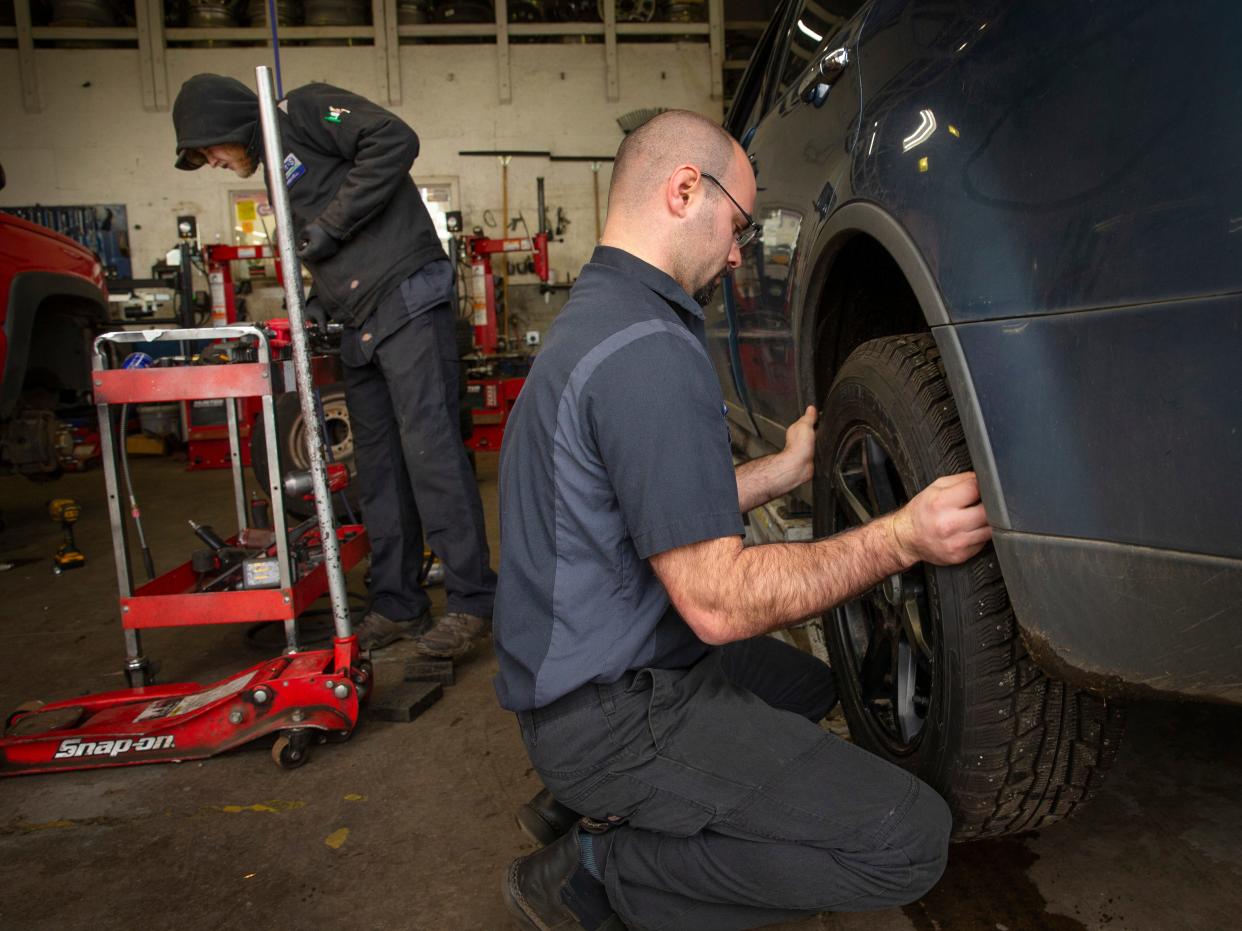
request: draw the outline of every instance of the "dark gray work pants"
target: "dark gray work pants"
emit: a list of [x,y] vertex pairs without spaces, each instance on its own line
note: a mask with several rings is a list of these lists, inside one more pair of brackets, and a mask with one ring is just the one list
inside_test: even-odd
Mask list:
[[923,895],[939,879],[946,861],[950,816],[946,804],[932,789],[907,772],[824,731],[816,724],[830,700],[829,671],[820,661],[770,637],[717,648],[689,670],[643,669],[612,685],[587,685],[542,709],[518,714],[523,737],[534,767],[560,802],[595,819],[622,816],[625,824],[606,833],[605,886],[613,907],[630,929],[692,931],[750,928],[819,912],[875,909],[908,903]]
[[[491,617],[497,576],[492,571],[479,492],[462,440],[459,413],[460,366],[452,307],[445,303],[416,316],[380,342],[367,366],[344,366],[346,394],[355,449],[359,498],[372,550],[371,592],[373,609],[392,619],[417,617],[431,603],[417,582],[423,558],[423,536],[445,566],[446,609]],[[397,288],[388,299],[401,300],[401,291]]]

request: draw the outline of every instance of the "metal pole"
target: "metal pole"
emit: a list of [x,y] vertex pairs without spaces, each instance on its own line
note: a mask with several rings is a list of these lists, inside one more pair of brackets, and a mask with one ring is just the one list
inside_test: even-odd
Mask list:
[[[500,253],[504,321],[503,326],[503,334],[505,342],[505,351],[509,352],[509,292],[508,253]],[[509,229],[508,166],[511,160],[511,156],[501,156],[500,160],[502,168],[502,208],[503,216],[501,238],[507,238]],[[497,321],[498,331],[500,333],[500,321]]]
[[537,208],[538,212],[537,233],[541,233],[550,232],[549,226],[546,216],[545,200],[544,177],[537,177]]
[[594,208],[594,212],[596,243],[602,238],[600,209],[599,174],[601,167],[601,162],[592,162],[590,166],[593,174]]
[[295,380],[305,426],[315,501],[336,636],[343,639],[352,633],[331,496],[327,484],[325,440],[315,406],[309,352],[304,323],[304,299],[299,261],[296,253],[292,220],[283,167],[283,150],[280,141],[277,111],[271,72],[266,66],[257,66],[256,72],[269,196],[276,220],[279,247],[284,269],[284,287],[292,341]]

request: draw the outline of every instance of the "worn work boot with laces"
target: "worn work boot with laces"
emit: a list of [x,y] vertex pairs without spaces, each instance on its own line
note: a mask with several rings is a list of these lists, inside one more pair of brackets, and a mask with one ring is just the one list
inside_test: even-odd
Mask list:
[[581,863],[579,828],[573,828],[547,847],[513,861],[506,872],[502,888],[502,896],[517,925],[526,931],[625,931],[625,926],[612,909],[602,882],[591,875]]
[[430,611],[426,610],[415,618],[400,621],[391,619],[372,609],[365,615],[360,623],[354,627],[354,632],[358,639],[359,649],[363,651],[381,649],[400,639],[416,639],[430,627]]
[[470,652],[476,642],[490,632],[491,623],[490,619],[462,612],[447,612],[424,634],[416,639],[416,648],[423,655],[440,658],[457,658]]

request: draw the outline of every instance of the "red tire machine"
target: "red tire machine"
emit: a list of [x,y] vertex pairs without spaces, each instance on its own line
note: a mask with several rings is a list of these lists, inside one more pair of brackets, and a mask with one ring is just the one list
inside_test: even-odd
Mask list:
[[[270,245],[246,245],[211,244],[203,248],[211,301],[211,324],[216,327],[233,325],[238,320],[237,301],[231,267],[234,262],[273,259],[277,283],[284,284],[278,249]],[[230,464],[229,440],[220,401],[213,400],[204,402],[185,402],[183,412],[188,450],[187,471],[229,468]],[[241,453],[243,466],[251,466],[249,435],[257,427],[258,403],[256,399],[243,399],[240,415]]]
[[[286,302],[292,327],[292,359],[275,359],[265,330],[250,326],[104,334],[96,341],[93,371],[127,652],[126,670],[133,688],[20,709],[9,717],[0,745],[0,776],[205,758],[268,734],[279,734],[272,755],[283,768],[304,763],[312,742],[349,737],[371,688],[371,665],[360,657],[347,608],[343,568],[354,565],[369,549],[362,525],[335,527],[323,438],[313,406],[312,364],[305,331],[300,273],[285,277]],[[204,567],[186,563],[134,590],[117,468],[115,404],[206,398],[224,398],[226,403],[239,532],[216,550],[233,549],[235,563],[204,584]],[[309,480],[317,510],[317,528],[287,529],[280,468],[268,469],[273,527],[265,534],[247,526],[246,501],[239,446],[237,398],[261,397],[269,462],[278,463],[273,396],[295,385],[308,428]],[[150,685],[139,631],[153,627],[283,620],[289,645],[283,654],[213,684]],[[228,364],[128,369],[110,367],[108,348],[147,340],[250,339],[254,344]],[[267,67],[256,68],[269,182],[286,270],[298,269],[284,179],[271,74]],[[296,617],[326,590],[330,593],[335,632],[332,650],[301,651],[296,640]],[[238,571],[243,583],[235,590],[219,590],[218,579]]]
[[[532,237],[487,238],[478,230],[461,238],[464,254],[470,265],[470,301],[475,347],[487,368],[498,368],[500,340],[495,282],[490,265],[494,255],[506,256],[516,253],[531,253],[534,273],[546,288],[549,280],[548,246],[550,235],[545,223],[543,178],[539,178],[537,194],[540,230]],[[525,381],[525,375],[492,374],[467,380],[467,394],[470,401],[473,431],[466,444],[473,451],[499,451],[502,442],[504,427]]]

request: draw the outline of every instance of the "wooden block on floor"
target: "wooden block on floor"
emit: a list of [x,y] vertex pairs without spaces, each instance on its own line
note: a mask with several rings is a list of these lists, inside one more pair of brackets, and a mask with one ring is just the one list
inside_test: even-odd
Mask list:
[[373,720],[377,720],[403,723],[412,721],[442,697],[444,687],[438,682],[400,682],[377,690],[366,707],[366,716]]
[[438,682],[446,687],[454,685],[454,669],[452,660],[417,657],[407,663],[404,676],[405,682]]

